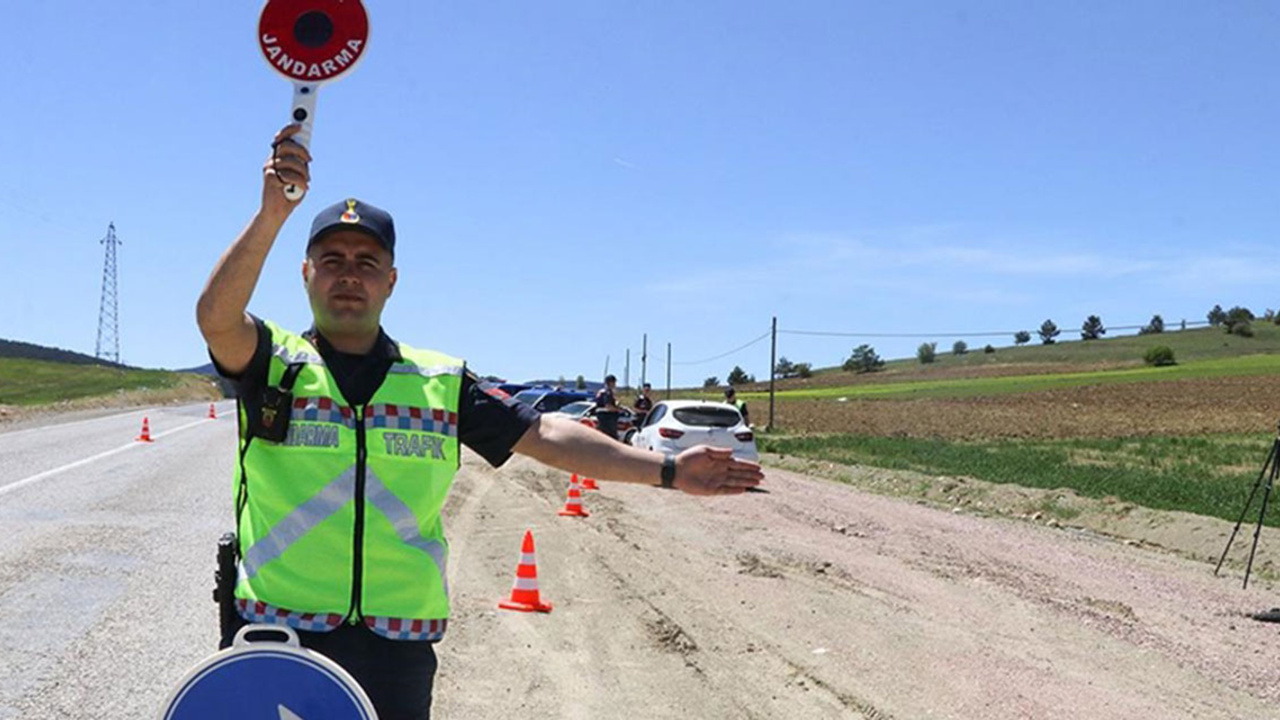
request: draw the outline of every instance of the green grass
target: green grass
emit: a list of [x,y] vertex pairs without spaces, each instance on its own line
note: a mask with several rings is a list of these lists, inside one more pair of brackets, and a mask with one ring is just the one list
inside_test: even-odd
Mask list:
[[[1155,345],[1166,345],[1173,349],[1179,362],[1189,362],[1261,353],[1280,353],[1280,326],[1259,319],[1250,324],[1256,335],[1250,338],[1229,335],[1221,328],[1208,327],[1177,331],[1177,322],[1166,322],[1171,331],[1152,335],[1129,335],[1103,338],[1088,342],[1079,340],[1078,328],[1064,327],[1057,343],[1050,345],[1041,345],[1035,328],[1028,328],[1033,338],[1032,343],[1019,347],[997,347],[995,353],[987,354],[982,351],[983,345],[992,340],[994,345],[1011,342],[1011,337],[1002,341],[997,338],[938,338],[938,354],[934,365],[938,367],[968,367],[999,363],[1050,363],[1087,364],[1129,362],[1140,362],[1146,350]],[[965,339],[969,345],[968,353],[957,356],[949,353],[955,339]],[[920,366],[915,357],[888,362],[885,368]]]
[[[1236,521],[1271,447],[1274,435],[1235,435],[972,442],[840,435],[778,438],[759,436],[761,450],[839,463],[867,465],[939,475],[966,476],[992,482],[1048,489],[1071,488],[1081,495],[1094,498],[1111,497],[1154,509],[1184,511]],[[1268,511],[1267,525],[1280,526],[1280,512]],[[1250,515],[1256,521],[1257,499]]]
[[[1258,354],[1193,362],[1167,367],[1142,367],[1071,373],[1038,374],[1001,377],[906,381],[780,391],[776,395],[781,398],[925,398],[985,396],[1115,383],[1150,382],[1232,376],[1248,376],[1280,374],[1280,355]],[[745,399],[767,398],[767,392],[738,393]]]
[[179,375],[168,371],[123,369],[92,365],[83,365],[13,358],[0,358],[0,404],[21,405],[38,405],[84,397],[108,395],[123,390],[171,388],[179,383]]

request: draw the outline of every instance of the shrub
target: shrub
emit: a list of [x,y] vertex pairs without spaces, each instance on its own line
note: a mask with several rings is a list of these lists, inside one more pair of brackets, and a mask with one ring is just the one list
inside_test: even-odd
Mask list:
[[703,388],[708,389],[717,387],[719,384],[719,380],[717,376],[712,376],[705,379],[703,383]]
[[1158,366],[1156,367],[1176,365],[1174,352],[1170,347],[1161,345],[1149,348],[1144,355],[1144,361],[1147,365]]
[[1237,321],[1230,326],[1229,332],[1234,335],[1242,337],[1252,337],[1255,335],[1250,322],[1246,321]]
[[735,365],[727,378],[728,384],[732,386],[755,382],[754,376],[749,375],[739,366]]
[[812,377],[812,368],[810,363],[804,362],[806,363],[797,363],[795,366],[795,376],[804,379]]
[[1031,339],[1031,332],[1023,330],[1015,333],[1014,338],[1016,345],[1022,345],[1028,343]]
[[1235,327],[1241,324],[1247,324],[1255,319],[1254,314],[1246,308],[1239,306],[1235,306],[1225,313],[1225,319],[1221,322],[1227,333],[1236,334],[1248,337],[1252,336],[1252,332],[1251,327],[1247,333],[1235,333]]
[[585,390],[587,386],[585,379],[583,375],[578,375],[575,380],[575,389],[580,390]]
[[988,344],[982,349],[985,354],[993,354],[997,351],[992,345]]
[[1153,316],[1149,324],[1139,330],[1139,334],[1158,334],[1164,332],[1164,322],[1161,316],[1157,314]]
[[953,345],[952,351],[954,355],[965,355],[968,351],[968,347],[966,342],[962,340],[957,340]]
[[932,343],[922,343],[917,350],[917,355],[918,361],[922,364],[934,363],[936,356],[936,342]]

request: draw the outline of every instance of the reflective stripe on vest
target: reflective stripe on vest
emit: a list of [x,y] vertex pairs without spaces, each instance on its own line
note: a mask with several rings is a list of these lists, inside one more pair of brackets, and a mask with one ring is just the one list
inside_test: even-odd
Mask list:
[[[350,408],[312,343],[269,322],[273,347],[267,382],[275,387],[289,363],[306,363],[294,386],[289,433],[281,444],[255,437],[244,450],[246,497],[238,525],[243,559],[236,594],[244,607],[269,608],[280,616],[362,615],[371,628],[415,639],[442,634],[448,614],[447,545],[439,516],[460,459],[457,432],[463,361],[437,353],[400,346],[403,362],[396,362],[366,407]],[[357,545],[363,562],[359,579],[354,576]],[[357,451],[361,438],[366,457],[362,463]],[[352,542],[359,527],[361,543]]]

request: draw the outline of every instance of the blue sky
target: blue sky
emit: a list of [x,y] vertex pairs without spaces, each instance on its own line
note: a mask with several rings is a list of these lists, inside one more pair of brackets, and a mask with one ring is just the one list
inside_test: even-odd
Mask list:
[[[1273,248],[1280,222],[1280,5],[1270,2],[758,2],[746,0],[650,3],[591,1],[453,3],[366,0],[373,30],[364,61],[350,76],[321,89],[313,141],[313,188],[279,238],[250,309],[299,330],[310,324],[298,269],[310,216],[331,202],[353,195],[391,210],[398,224],[400,282],[383,322],[398,339],[466,357],[477,371],[515,378],[601,375],[607,358],[619,376],[629,347],[636,379],[642,334],[650,337],[649,379],[663,383],[665,343],[672,342],[677,386],[725,376],[734,364],[767,376],[768,342],[704,363],[765,333],[774,314],[784,330],[938,334],[943,349],[958,338],[940,333],[1034,329],[1049,317],[1071,335],[1089,313],[1112,325],[1201,319],[1212,304],[1280,307],[1280,271]],[[0,337],[94,352],[104,235],[113,220],[120,238],[121,359],[145,367],[183,367],[206,362],[192,308],[212,265],[257,208],[260,168],[273,133],[285,122],[291,88],[263,62],[255,43],[258,2],[8,2],[0,60],[6,80],[0,123],[0,243],[8,270],[0,287]],[[836,365],[864,340],[886,357],[911,356],[920,340],[783,336],[778,351],[794,361]]]

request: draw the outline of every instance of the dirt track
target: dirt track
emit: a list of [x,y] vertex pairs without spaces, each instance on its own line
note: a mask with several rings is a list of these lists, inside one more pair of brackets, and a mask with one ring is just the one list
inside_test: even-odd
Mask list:
[[[767,474],[770,493],[707,501],[661,490],[606,484],[586,498],[590,519],[559,518],[565,478],[519,457],[495,474],[472,455],[465,462],[446,513],[452,543],[455,619],[442,646],[436,705],[438,717],[499,718],[1280,718],[1280,626],[1253,622],[1243,615],[1280,602],[1269,587],[1240,591],[1238,575],[1215,580],[1209,566],[1170,554],[1028,523],[955,514],[775,469]],[[556,605],[551,615],[528,615],[495,609],[509,593],[524,528],[535,531],[543,599]]]

